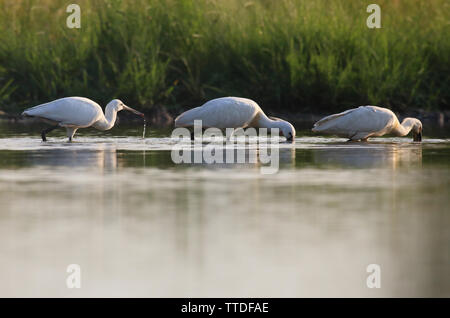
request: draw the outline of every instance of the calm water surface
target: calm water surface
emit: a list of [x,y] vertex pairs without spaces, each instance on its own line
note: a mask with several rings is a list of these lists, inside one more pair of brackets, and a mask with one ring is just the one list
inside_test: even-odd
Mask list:
[[[0,296],[174,296],[181,297],[214,296],[220,297],[383,296],[450,296],[450,198],[450,140],[443,134],[425,137],[423,143],[412,143],[409,138],[378,138],[369,143],[347,143],[342,139],[299,136],[294,144],[281,144],[279,172],[271,175],[261,174],[261,163],[245,164],[174,164],[171,159],[170,131],[155,131],[147,126],[147,140],[140,138],[142,127],[124,129],[116,128],[105,134],[83,129],[74,143],[66,143],[62,132],[49,135],[49,143],[41,143],[37,128],[0,124]],[[82,289],[66,288],[67,266],[74,263],[81,266]],[[367,264],[381,265],[381,289],[370,289],[366,287]]]

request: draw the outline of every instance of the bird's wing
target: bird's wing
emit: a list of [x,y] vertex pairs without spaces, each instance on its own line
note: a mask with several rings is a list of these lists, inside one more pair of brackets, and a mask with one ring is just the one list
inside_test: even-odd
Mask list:
[[333,114],[325,117],[316,122],[314,125],[315,128],[320,126],[324,127],[325,123],[329,122],[333,120],[344,116],[357,110],[359,108],[354,108],[356,109],[351,109],[337,114]]
[[68,98],[63,98],[47,103],[36,106],[25,110],[22,114],[26,115],[46,119],[60,124],[61,125],[84,127],[90,126],[94,122],[95,122],[102,111],[101,107],[96,103],[86,98],[76,97],[66,97]]
[[199,106],[184,112],[175,118],[175,126],[178,127],[188,127],[193,126],[194,122],[194,120],[198,119],[202,119],[201,116],[201,106]]
[[175,125],[178,127],[188,127],[193,126],[195,120],[202,120],[202,127],[233,128],[244,127],[248,125],[261,108],[253,101],[244,98],[226,97],[212,100],[199,107],[197,107],[183,113],[175,119]]
[[355,109],[351,109],[341,113],[328,116],[320,120],[314,124],[313,131],[334,134],[345,137],[351,138],[356,135],[359,136],[366,134],[368,136],[384,130],[391,126],[395,116],[390,110],[374,106],[361,106]]
[[286,121],[282,119],[277,117],[272,116],[268,116],[269,119],[276,121]]

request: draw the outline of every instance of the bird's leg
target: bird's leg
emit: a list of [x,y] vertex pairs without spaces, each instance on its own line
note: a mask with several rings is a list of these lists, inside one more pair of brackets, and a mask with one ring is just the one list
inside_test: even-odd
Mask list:
[[67,127],[66,126],[68,141],[71,142],[72,142],[73,138],[74,135],[77,130],[77,128]]
[[358,134],[356,133],[352,135],[347,141],[348,142],[355,142],[359,140],[360,139],[355,139],[355,136]]
[[56,125],[51,127],[50,127],[46,129],[41,132],[42,141],[47,141],[46,136],[47,133],[49,133],[60,126]]
[[[190,130],[191,139],[192,141],[195,140],[195,129],[191,129],[193,130]],[[206,129],[207,128],[203,128],[201,129],[202,135],[203,135]]]
[[228,140],[229,142],[234,134],[235,130],[234,128],[233,128],[226,128],[225,133],[227,142]]

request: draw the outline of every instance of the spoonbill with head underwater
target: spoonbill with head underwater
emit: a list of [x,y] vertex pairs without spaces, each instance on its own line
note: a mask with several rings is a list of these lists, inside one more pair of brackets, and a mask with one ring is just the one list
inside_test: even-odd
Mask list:
[[194,127],[194,120],[201,120],[203,128],[208,128],[212,127],[221,129],[232,128],[244,128],[248,127],[261,128],[278,128],[280,132],[288,141],[293,141],[295,137],[295,129],[292,124],[284,120],[278,118],[266,116],[257,103],[250,99],[235,97],[224,97],[211,100],[200,106],[187,111],[179,115],[175,120],[175,127]]
[[400,123],[395,114],[390,110],[385,108],[374,106],[361,106],[359,107],[325,117],[314,124],[312,131],[335,135],[347,138],[353,141],[359,140],[366,141],[369,137],[376,136],[382,136],[386,134],[392,134],[398,136],[405,136],[412,130],[414,141],[422,141],[422,125],[421,121],[415,118],[406,118]]
[[104,115],[101,107],[95,102],[87,98],[81,97],[67,97],[26,109],[22,114],[23,116],[36,117],[52,125],[50,128],[46,129],[41,132],[42,140],[46,142],[46,134],[59,127],[64,127],[67,131],[67,136],[71,142],[76,131],[80,128],[93,127],[100,130],[109,130],[114,126],[118,112],[122,110],[128,110],[144,118],[144,114],[132,108],[125,105],[122,101],[115,99],[109,102],[106,106]]

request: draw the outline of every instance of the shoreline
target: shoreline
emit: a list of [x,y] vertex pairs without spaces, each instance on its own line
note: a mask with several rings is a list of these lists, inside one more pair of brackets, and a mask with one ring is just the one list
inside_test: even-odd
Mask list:
[[[394,112],[400,121],[404,118],[409,117],[413,117],[419,119],[426,125],[442,128],[450,126],[450,111],[426,111],[422,109],[414,109],[404,113]],[[168,127],[173,125],[174,119],[183,111],[176,109],[172,109],[164,107],[155,107],[153,110],[145,112],[146,120],[147,124],[159,127]],[[269,112],[270,116],[278,117],[286,120],[292,123],[302,125],[310,123],[313,123],[330,114],[323,114],[308,112],[282,112],[272,111],[274,112]],[[24,117],[20,115],[9,114],[1,110],[0,111],[0,123],[5,122],[11,123],[28,124],[39,122],[38,119]],[[140,121],[142,120],[140,118],[136,118],[130,114],[123,112],[118,115],[117,123],[124,123]]]

